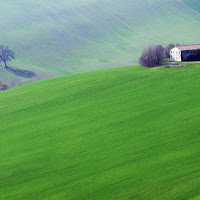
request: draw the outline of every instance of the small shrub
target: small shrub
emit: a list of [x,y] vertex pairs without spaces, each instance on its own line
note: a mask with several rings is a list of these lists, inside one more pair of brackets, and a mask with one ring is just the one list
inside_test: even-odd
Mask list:
[[8,85],[4,84],[0,81],[0,91],[4,91],[4,90],[8,89]]

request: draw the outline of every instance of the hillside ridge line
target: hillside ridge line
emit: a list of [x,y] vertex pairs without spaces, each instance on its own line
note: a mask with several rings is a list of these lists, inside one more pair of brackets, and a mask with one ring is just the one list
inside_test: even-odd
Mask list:
[[180,0],[176,0],[176,1],[184,6],[190,10],[194,12],[200,16],[200,13],[192,8],[188,6]]

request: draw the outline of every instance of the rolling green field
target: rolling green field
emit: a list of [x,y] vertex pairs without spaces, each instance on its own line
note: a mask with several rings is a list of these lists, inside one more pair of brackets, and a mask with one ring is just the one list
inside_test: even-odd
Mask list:
[[33,83],[5,91],[0,93],[0,189],[0,200],[18,200],[24,199],[45,200],[61,199],[74,200],[173,200],[200,199],[200,125],[199,121],[200,113],[200,63],[193,63],[184,67],[166,68],[161,69],[157,68],[147,69],[136,66],[123,67],[76,74]]
[[[1,24],[0,29],[1,35],[0,40],[0,44],[7,45],[16,52],[16,61],[9,65],[22,69],[26,69],[36,72],[37,76],[30,80],[44,79],[58,76],[99,69],[121,66],[136,64],[141,53],[148,45],[157,44],[161,44],[166,45],[170,43],[193,44],[200,43],[199,34],[200,36],[200,16],[187,7],[175,0],[150,0],[146,1],[140,0],[104,0],[72,0],[74,1],[59,0],[59,2],[50,0],[30,1],[23,0],[19,1],[12,0],[0,1],[1,10],[0,15]],[[8,83],[16,79],[27,81],[27,79],[0,70],[0,80]],[[185,1],[192,8],[198,9],[199,5],[198,0]]]

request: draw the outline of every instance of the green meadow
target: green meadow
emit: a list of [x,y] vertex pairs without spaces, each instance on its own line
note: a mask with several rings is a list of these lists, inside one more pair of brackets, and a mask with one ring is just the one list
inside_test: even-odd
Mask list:
[[[57,1],[47,0],[36,1],[32,0],[27,1],[23,0],[19,1],[11,0],[0,1],[0,20],[1,24],[0,29],[1,35],[0,40],[0,44],[7,45],[16,52],[16,60],[9,65],[11,66],[36,72],[37,76],[28,80],[29,81],[88,71],[106,68],[137,64],[143,49],[150,45],[157,44],[168,45],[169,43],[192,44],[200,43],[199,37],[200,33],[200,16],[187,7],[175,0],[150,0],[146,1],[140,0],[107,0],[103,1],[99,0],[75,0],[71,1],[61,0]],[[3,73],[1,69],[0,74],[0,79],[4,82],[8,83],[12,80],[19,80],[27,81],[27,79],[14,75],[7,71]],[[199,4],[198,0],[183,0],[183,2],[195,9],[199,8]]]
[[70,200],[178,200],[195,200],[200,198],[200,125],[199,121],[200,113],[200,77],[200,63],[192,63],[183,67],[146,69],[139,66],[130,66],[82,73],[36,82],[8,90],[0,93],[0,200],[20,200],[24,199],[45,200],[65,199]]

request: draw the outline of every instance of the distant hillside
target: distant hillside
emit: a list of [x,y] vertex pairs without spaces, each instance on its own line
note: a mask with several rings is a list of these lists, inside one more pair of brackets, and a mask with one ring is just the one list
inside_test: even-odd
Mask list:
[[[150,1],[136,0],[132,1],[128,0],[108,0],[104,1],[98,0],[84,0],[68,1],[64,0],[54,1],[50,0],[35,1],[31,0],[27,1],[23,0],[19,1],[9,0],[0,2],[1,11],[0,16],[1,25],[0,30],[1,34],[0,43],[7,45],[15,51],[17,59],[14,63],[14,66],[36,72],[38,76],[33,79],[46,78],[79,72],[126,65],[137,63],[142,50],[150,44],[156,44],[160,43],[164,45],[172,42],[187,44],[200,43],[199,34],[200,36],[200,16],[182,4],[177,0],[148,0]],[[0,71],[0,80],[5,81],[19,77],[7,72]],[[185,2],[190,6],[195,9],[199,7],[199,2],[195,0]]]
[[185,67],[144,69],[138,66],[117,68],[66,76],[30,84],[5,91],[0,93],[0,189],[0,199],[25,200],[63,199],[72,200],[159,200],[196,199],[200,198],[200,186],[199,182],[200,172],[200,150],[199,146],[200,140],[200,125],[199,121],[200,111],[200,94],[199,90],[200,80],[200,64],[195,63]]
[[199,0],[182,0],[183,3],[186,3],[184,4],[191,8],[198,12],[199,12],[199,16],[200,14],[200,4]]

